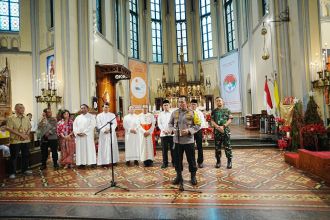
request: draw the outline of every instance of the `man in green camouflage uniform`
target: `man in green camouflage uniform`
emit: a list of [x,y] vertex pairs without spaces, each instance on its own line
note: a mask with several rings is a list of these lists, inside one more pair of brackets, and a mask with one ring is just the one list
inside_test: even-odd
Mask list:
[[220,168],[221,164],[221,145],[223,144],[225,149],[225,153],[227,158],[227,168],[230,169],[232,168],[232,148],[230,142],[230,130],[228,126],[232,121],[232,117],[231,113],[229,109],[223,107],[223,102],[222,98],[218,97],[215,99],[217,108],[213,110],[212,109],[211,118],[211,124],[213,125],[214,129],[215,151],[215,156],[217,161],[215,166],[216,168]]

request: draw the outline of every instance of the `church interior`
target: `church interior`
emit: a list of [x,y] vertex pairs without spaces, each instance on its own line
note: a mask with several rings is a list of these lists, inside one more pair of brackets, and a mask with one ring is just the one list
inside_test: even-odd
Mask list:
[[[45,219],[330,219],[330,32],[330,0],[39,0],[0,0],[0,219],[22,219],[26,218]],[[86,167],[52,167],[52,152],[48,152],[47,168],[42,169],[42,140],[38,126],[34,131],[32,121],[36,125],[45,118],[45,110],[50,109],[59,122],[67,109],[72,120],[80,116],[82,104],[88,106],[88,113],[96,117],[108,105],[110,112],[115,114],[117,128],[114,133],[118,141],[119,161],[108,166]],[[196,170],[197,185],[190,183],[190,164],[187,153],[183,158],[182,189],[171,183],[178,171],[173,165],[163,166],[161,127],[156,125],[167,101],[172,112],[182,109],[182,96],[189,105],[197,101],[197,108],[203,115],[205,123],[201,130],[204,163]],[[151,133],[154,150],[153,165],[143,167],[143,163],[125,164],[126,129],[123,120],[129,113],[131,107],[135,115],[143,114],[144,108],[155,118],[155,128]],[[15,116],[18,102],[24,106],[24,114],[32,114],[29,147],[29,176],[23,170],[23,152],[17,157],[17,175],[10,176],[12,132],[6,128],[10,124],[8,118]],[[215,168],[216,127],[213,122],[218,96],[223,100],[224,107],[230,111],[230,123],[221,125],[224,130],[228,127],[232,155],[232,167],[226,164],[227,151],[223,152],[220,166]],[[99,133],[101,129],[95,129],[95,144],[100,151]],[[63,156],[63,149],[58,150],[59,157]],[[95,193],[105,187],[104,191]]]

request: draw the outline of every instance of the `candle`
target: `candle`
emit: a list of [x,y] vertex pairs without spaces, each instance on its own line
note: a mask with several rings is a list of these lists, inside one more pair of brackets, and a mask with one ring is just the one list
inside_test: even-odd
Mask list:
[[325,43],[325,49],[326,59],[326,63],[327,61],[328,56],[327,49],[327,43]]
[[314,64],[315,63],[311,62],[311,80],[314,81]]
[[[322,67],[322,73],[323,71],[322,78],[324,78],[324,68],[326,67]],[[326,62],[325,61],[324,56],[322,59],[322,63]]]

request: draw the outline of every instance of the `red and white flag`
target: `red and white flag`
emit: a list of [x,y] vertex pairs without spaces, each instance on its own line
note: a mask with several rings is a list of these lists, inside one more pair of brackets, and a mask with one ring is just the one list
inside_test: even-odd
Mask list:
[[271,96],[267,82],[267,78],[265,81],[264,90],[264,99],[267,111],[267,114],[270,114],[271,112],[271,110],[273,107]]

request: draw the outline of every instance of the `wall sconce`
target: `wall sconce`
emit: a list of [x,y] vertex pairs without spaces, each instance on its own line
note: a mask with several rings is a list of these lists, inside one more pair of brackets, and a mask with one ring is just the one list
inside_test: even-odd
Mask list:
[[284,11],[280,12],[279,17],[278,15],[277,19],[268,21],[266,22],[288,22],[290,21],[289,12],[289,8],[287,7]]

